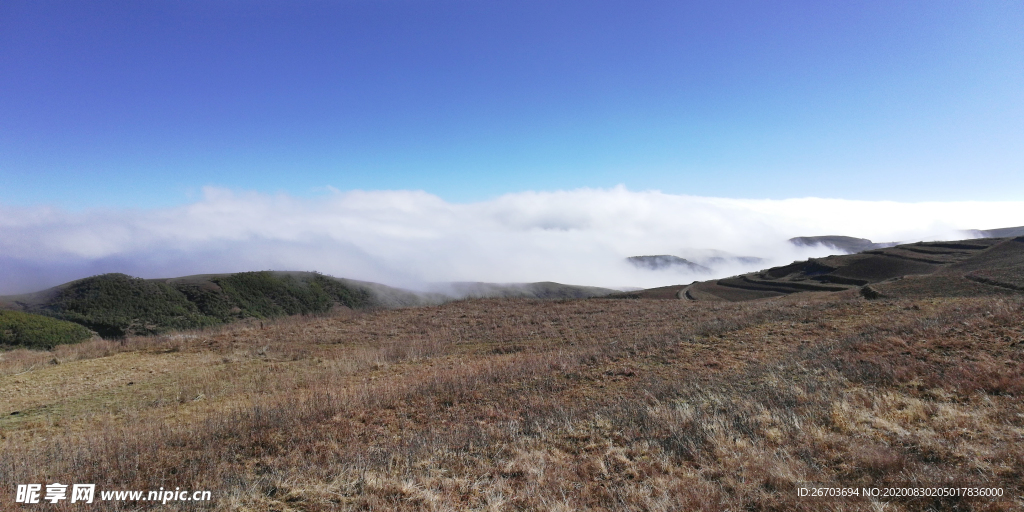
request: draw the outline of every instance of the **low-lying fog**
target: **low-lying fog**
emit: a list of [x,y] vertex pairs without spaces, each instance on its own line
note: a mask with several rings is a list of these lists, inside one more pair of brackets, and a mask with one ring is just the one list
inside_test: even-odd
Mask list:
[[[432,283],[456,281],[511,282],[546,281],[617,288],[655,287],[731,275],[836,252],[822,247],[797,247],[786,241],[794,236],[849,235],[881,242],[963,238],[962,229],[985,229],[1024,225],[1024,202],[904,203],[807,198],[780,200],[725,199],[630,191],[621,187],[553,192],[521,192],[471,204],[452,204],[423,191],[335,191],[312,198],[206,188],[202,200],[179,207],[135,210],[99,209],[76,213],[44,207],[0,207],[0,295],[32,291],[102,272],[121,272],[146,278],[256,270],[317,270],[327,274],[417,289],[430,289]],[[711,273],[693,272],[680,265],[655,271],[626,262],[628,256],[675,255],[711,268]],[[763,262],[744,262],[733,257],[763,257]]]

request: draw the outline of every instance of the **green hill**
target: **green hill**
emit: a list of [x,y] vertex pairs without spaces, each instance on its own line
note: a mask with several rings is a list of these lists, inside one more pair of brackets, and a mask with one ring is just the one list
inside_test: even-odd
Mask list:
[[246,318],[269,318],[297,314],[323,313],[338,305],[353,308],[373,306],[368,290],[346,284],[337,279],[311,272],[279,272],[261,271],[167,279],[143,279],[121,274],[105,274],[75,281],[43,292],[4,298],[2,306],[68,321],[87,327],[106,338],[116,338],[131,334],[140,335],[156,334],[172,330],[203,328]]
[[0,346],[11,346],[27,348],[48,349],[60,344],[66,344],[77,343],[91,338],[93,334],[90,330],[78,324],[44,316],[17,311],[0,311]]
[[166,330],[194,328],[214,325],[220,322],[218,318],[205,314],[179,290],[165,283],[150,281],[121,274],[106,274],[73,282],[62,291],[40,312],[86,326],[105,337],[119,337],[128,334],[155,334]]
[[317,273],[297,272],[248,272],[210,277],[208,282],[191,282],[187,279],[168,280],[205,314],[224,322],[240,318],[270,318],[288,315],[326,312],[337,304],[351,308],[359,308],[371,305],[370,295],[368,291],[346,285],[338,280]]

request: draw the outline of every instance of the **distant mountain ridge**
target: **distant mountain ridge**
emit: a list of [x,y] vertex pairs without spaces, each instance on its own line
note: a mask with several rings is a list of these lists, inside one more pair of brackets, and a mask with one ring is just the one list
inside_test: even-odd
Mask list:
[[690,251],[686,258],[674,255],[651,255],[627,257],[626,261],[638,269],[654,271],[683,271],[691,273],[708,274],[715,272],[715,268],[724,265],[750,265],[764,262],[764,258],[745,256],[735,256],[724,251],[710,250]]
[[547,299],[572,299],[596,297],[618,292],[618,290],[596,287],[572,285],[568,285],[552,282],[518,283],[507,283],[503,284],[479,282],[455,282],[436,285],[432,288],[434,293],[438,293],[446,297],[463,298],[524,298]]
[[823,246],[853,254],[869,250],[890,247],[897,245],[897,242],[883,243],[875,243],[868,239],[834,235],[828,235],[826,236],[816,236],[796,237],[789,239],[789,242],[800,247],[804,247]]
[[683,258],[672,255],[649,255],[647,256],[636,256],[628,257],[627,261],[635,267],[650,270],[683,269],[693,272],[704,273],[711,273],[711,269]]
[[[902,242],[891,242],[877,243],[868,239],[836,235],[827,235],[825,236],[805,236],[790,238],[789,242],[800,247],[823,246],[853,254],[871,250],[887,248],[899,245]],[[973,229],[962,231],[963,235],[969,239],[990,238],[1008,238],[1024,236],[1024,226],[982,230]]]
[[981,238],[998,238],[1017,237],[1024,236],[1024,226],[1017,227],[1002,228],[986,230],[968,230],[967,233],[970,233],[972,237]]

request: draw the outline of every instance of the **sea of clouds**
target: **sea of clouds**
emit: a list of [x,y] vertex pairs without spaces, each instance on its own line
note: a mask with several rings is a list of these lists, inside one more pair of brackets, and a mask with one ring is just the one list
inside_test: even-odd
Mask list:
[[[331,275],[426,290],[434,283],[458,281],[511,282],[549,281],[624,289],[685,283],[744,272],[836,252],[825,248],[798,248],[786,241],[794,236],[848,235],[884,242],[964,238],[963,229],[986,229],[1024,225],[1024,202],[954,202],[908,203],[810,198],[778,200],[727,199],[632,191],[623,188],[513,193],[485,201],[457,205],[422,191],[331,191],[313,199],[206,187],[201,200],[183,206],[148,209],[95,209],[77,213],[49,207],[0,207],[0,295],[33,291],[97,273],[120,272],[147,278],[257,270],[315,270]],[[639,269],[625,262],[627,256],[669,254],[696,259],[719,253],[765,258],[760,264],[718,264],[713,275]]]

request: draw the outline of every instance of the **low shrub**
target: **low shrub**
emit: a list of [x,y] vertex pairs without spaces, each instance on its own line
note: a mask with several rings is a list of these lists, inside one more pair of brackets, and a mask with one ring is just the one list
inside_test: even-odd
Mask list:
[[0,311],[0,345],[7,345],[25,348],[48,349],[57,345],[78,343],[92,337],[93,333],[81,325],[40,315],[14,311]]

